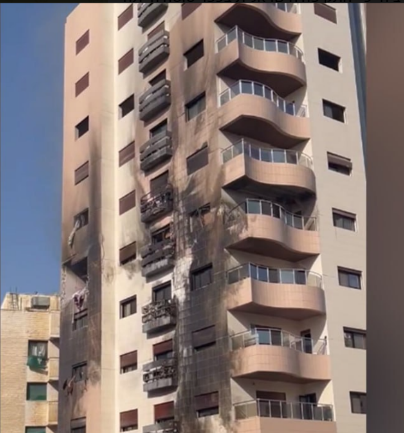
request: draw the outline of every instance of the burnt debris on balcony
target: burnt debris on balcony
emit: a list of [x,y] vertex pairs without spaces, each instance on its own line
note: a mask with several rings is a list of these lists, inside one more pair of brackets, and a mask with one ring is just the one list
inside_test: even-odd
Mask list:
[[147,333],[150,332],[156,332],[161,331],[168,328],[176,325],[176,304],[174,299],[168,299],[166,300],[162,300],[150,303],[142,308],[142,312],[143,332]]
[[159,113],[171,105],[171,85],[170,81],[166,79],[162,79],[140,96],[139,101],[139,116],[140,120],[145,121],[149,121]]
[[146,171],[150,170],[165,161],[172,157],[172,139],[170,131],[164,131],[154,136],[141,146],[140,151],[140,166],[141,170]]
[[170,52],[170,44],[169,33],[165,29],[152,36],[139,50],[138,55],[139,71],[144,74],[148,73],[169,56]]
[[141,210],[141,221],[144,223],[149,223],[172,211],[173,209],[173,189],[171,185],[165,185],[150,192],[142,197],[140,202]]
[[144,365],[143,368],[144,373],[143,376],[144,385],[143,387],[145,392],[151,392],[153,391],[176,387],[177,385],[177,372],[176,357],[169,357],[171,358],[159,359]]
[[161,15],[167,10],[169,4],[152,2],[153,3],[138,3],[138,25],[143,28],[148,26]]
[[180,432],[179,425],[178,421],[169,419],[171,420],[167,420],[161,421],[152,425],[144,426],[143,429],[143,433],[178,433]]

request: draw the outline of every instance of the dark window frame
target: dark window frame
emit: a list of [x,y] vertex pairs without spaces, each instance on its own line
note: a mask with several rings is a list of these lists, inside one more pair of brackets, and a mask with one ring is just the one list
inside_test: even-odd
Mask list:
[[[45,382],[28,382],[26,388],[26,401],[47,401],[47,383]],[[45,390],[44,394],[44,398],[30,398],[30,388],[37,386],[42,388]]]
[[135,110],[135,98],[134,94],[132,94],[122,102],[119,105],[119,119],[121,119],[125,117],[133,111]]
[[135,208],[136,206],[136,190],[133,190],[128,193],[119,199],[119,215],[122,215]]
[[339,23],[338,22],[337,14],[337,10],[334,8],[324,3],[314,3],[314,14],[326,20],[335,24]]
[[[139,351],[135,350],[131,352],[130,352],[120,355],[120,374],[125,374],[134,371],[138,370],[138,352]],[[124,357],[133,354],[134,354],[133,357],[136,357],[136,362],[127,363],[123,362]],[[122,364],[126,364],[123,367]]]
[[[343,106],[328,100],[323,99],[322,101],[323,111],[323,115],[328,118],[344,124],[346,124],[346,107]],[[331,115],[328,115],[327,112],[330,111],[331,109]]]
[[187,174],[189,176],[205,167],[209,165],[209,150],[208,143],[204,143],[202,147],[192,154],[186,158]]
[[[164,300],[168,300],[172,299],[172,283],[173,282],[169,281],[168,282],[157,285],[152,288],[152,302],[158,302]],[[157,296],[155,295],[159,293],[163,293],[162,297]]]
[[335,228],[339,228],[341,229],[350,231],[355,232],[357,231],[357,219],[355,214],[350,213],[336,209],[332,209],[333,225]]
[[[193,270],[190,273],[190,281],[191,291],[195,291],[198,290],[203,289],[213,284],[214,280],[214,275],[213,262]],[[209,284],[199,285],[195,278],[201,278],[201,275],[206,271],[210,271],[210,280]]]
[[[351,413],[356,414],[361,414],[366,415],[367,411],[367,394],[363,392],[350,391],[350,393]],[[356,411],[354,406],[355,406],[354,400],[355,398],[359,400],[360,411]]]
[[[28,356],[40,356],[44,358],[47,358],[48,356],[49,344],[47,340],[28,340]],[[44,355],[33,354],[32,349],[34,347],[39,344],[44,345],[45,347],[45,352],[42,354]]]
[[76,50],[76,55],[77,55],[87,47],[88,44],[89,46],[90,40],[90,30],[87,30],[80,38],[76,40],[76,44],[75,46]]
[[79,79],[75,84],[75,97],[77,97],[89,87],[90,83],[90,79],[89,72],[87,72],[84,76]]
[[[203,92],[185,105],[186,121],[188,122],[196,118],[204,112],[206,111],[206,92]],[[199,109],[196,113],[191,113],[190,115],[191,110],[195,108]],[[199,110],[200,107],[201,106],[204,108],[200,109]]]
[[165,119],[161,122],[160,122],[152,128],[149,131],[149,137],[150,139],[158,135],[168,131],[168,119]]
[[90,118],[91,117],[87,116],[75,125],[75,139],[77,140],[89,132],[90,126]]
[[[367,346],[367,335],[366,331],[351,328],[347,327],[344,327],[343,330],[345,347],[353,349],[357,349],[366,350]],[[359,342],[361,340],[362,344]]]
[[80,363],[74,364],[72,367],[72,376],[74,376],[74,382],[76,382],[87,381],[88,377],[88,367],[87,362],[82,362]]
[[118,155],[119,157],[119,167],[123,166],[125,164],[135,158],[135,141],[133,141],[120,150]]
[[134,54],[134,49],[132,48],[122,56],[118,61],[118,75],[122,74],[127,69],[134,64],[135,55]]
[[318,60],[320,65],[321,65],[337,72],[340,72],[341,61],[341,57],[338,56],[332,53],[320,48],[318,48]]
[[131,19],[133,19],[134,14],[133,11],[133,4],[132,4],[124,10],[117,18],[117,27],[118,31],[124,27]]
[[[124,266],[129,263],[137,259],[137,243],[138,242],[134,241],[120,248],[119,253],[119,260],[120,266]],[[127,251],[129,251],[129,254],[127,254]]]
[[[135,295],[120,301],[120,319],[123,319],[131,316],[135,314],[137,314],[137,296]],[[125,310],[126,306],[130,306],[130,311],[128,315],[126,311]]]
[[352,163],[350,159],[327,151],[327,155],[328,169],[337,173],[342,174],[349,176],[352,174]]
[[186,65],[186,69],[188,69],[202,58],[204,57],[204,40],[202,39],[188,50],[184,53],[184,57]]
[[[361,290],[362,288],[362,272],[356,270],[344,268],[342,267],[338,267],[337,272],[338,270],[338,281],[340,286],[348,288],[357,290]],[[358,281],[358,287],[353,286],[355,285],[344,285],[341,276],[346,276],[348,284],[351,282],[349,281],[351,277],[357,277]]]
[[72,329],[73,331],[77,331],[84,328],[88,326],[88,310],[86,309],[78,312],[74,313],[73,320]]

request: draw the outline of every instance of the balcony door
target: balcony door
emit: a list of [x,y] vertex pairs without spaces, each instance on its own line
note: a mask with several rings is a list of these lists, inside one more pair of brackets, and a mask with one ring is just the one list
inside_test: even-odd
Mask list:
[[315,393],[310,394],[299,396],[299,400],[301,404],[301,419],[307,420],[311,420],[315,419],[315,409],[317,402],[317,397]]
[[263,391],[256,391],[257,407],[258,414],[260,417],[283,418],[287,418],[286,407],[286,393]]

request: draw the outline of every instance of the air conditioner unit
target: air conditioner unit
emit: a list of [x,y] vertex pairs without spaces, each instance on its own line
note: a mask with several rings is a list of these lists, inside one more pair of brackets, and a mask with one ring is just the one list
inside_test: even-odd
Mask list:
[[31,298],[31,308],[38,308],[45,309],[50,307],[50,298],[45,296],[35,296]]

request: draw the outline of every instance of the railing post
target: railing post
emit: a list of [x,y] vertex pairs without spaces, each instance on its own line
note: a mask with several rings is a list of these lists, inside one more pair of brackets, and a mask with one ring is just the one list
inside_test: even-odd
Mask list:
[[313,421],[314,419],[314,404],[311,403],[310,406],[311,404],[312,419]]

